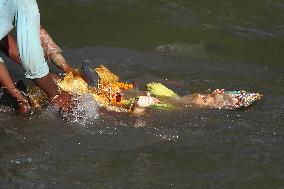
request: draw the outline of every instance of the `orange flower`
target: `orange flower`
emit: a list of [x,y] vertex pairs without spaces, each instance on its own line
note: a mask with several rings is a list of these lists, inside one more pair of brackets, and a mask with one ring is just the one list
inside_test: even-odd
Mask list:
[[133,84],[129,84],[129,88],[131,89],[134,88]]

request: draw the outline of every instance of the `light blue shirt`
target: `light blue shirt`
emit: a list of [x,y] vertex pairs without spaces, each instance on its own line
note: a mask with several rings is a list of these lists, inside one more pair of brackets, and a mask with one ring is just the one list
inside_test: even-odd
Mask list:
[[17,42],[20,55],[21,62],[24,69],[26,73],[26,77],[32,79],[45,77],[49,72],[49,68],[46,61],[44,57],[44,53],[41,45],[40,38],[40,16],[38,6],[36,0],[0,0],[0,40],[4,38],[14,27],[13,23],[15,23],[17,30]]

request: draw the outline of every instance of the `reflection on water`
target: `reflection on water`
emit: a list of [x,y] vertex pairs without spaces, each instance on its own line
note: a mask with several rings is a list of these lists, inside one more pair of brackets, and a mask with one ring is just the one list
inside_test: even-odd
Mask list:
[[283,64],[284,56],[282,52],[284,45],[283,37],[284,31],[284,13],[281,7],[281,1],[275,0],[224,1],[222,0],[202,0],[193,0],[189,1],[185,0],[154,0],[150,1],[138,0],[120,0],[116,1],[112,0],[66,0],[62,1],[46,0],[39,0],[42,18],[42,24],[47,26],[47,29],[54,35],[55,39],[65,46],[73,47],[90,46],[105,46],[133,48],[147,50],[154,49],[159,46],[167,44],[174,44],[178,43],[185,44],[186,48],[196,46],[201,43],[205,44],[204,48],[208,57],[220,59],[228,59],[271,66],[275,65],[279,66]]
[[[36,112],[30,117],[25,117],[14,112],[7,106],[0,105],[0,188],[163,188],[282,188],[284,177],[283,157],[284,133],[283,127],[284,117],[283,22],[283,8],[280,1],[275,0],[225,1],[217,0],[189,1],[177,0],[173,1],[109,0],[64,0],[60,1],[46,0],[39,0],[43,22],[65,49],[64,53],[69,61],[76,67],[80,67],[83,62],[87,62],[95,67],[103,63],[125,81],[135,82],[142,90],[145,84],[152,81],[160,82],[182,95],[194,92],[202,92],[209,89],[224,88],[231,90],[243,89],[264,94],[264,100],[247,111],[227,111],[189,107],[179,111],[149,111],[142,117],[101,111],[88,96],[83,96],[68,121],[62,120],[55,110],[51,107],[41,112]],[[23,78],[22,70],[7,60],[7,64],[13,72],[15,78]],[[56,68],[51,69],[57,72]]]

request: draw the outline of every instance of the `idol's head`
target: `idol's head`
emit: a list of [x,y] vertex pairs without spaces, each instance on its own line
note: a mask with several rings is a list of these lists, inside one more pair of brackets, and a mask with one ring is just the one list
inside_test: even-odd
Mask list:
[[191,95],[192,96],[191,99],[192,104],[194,104],[203,107],[216,107],[216,108],[222,105],[223,103],[223,96],[215,93],[205,94],[200,94],[196,93]]

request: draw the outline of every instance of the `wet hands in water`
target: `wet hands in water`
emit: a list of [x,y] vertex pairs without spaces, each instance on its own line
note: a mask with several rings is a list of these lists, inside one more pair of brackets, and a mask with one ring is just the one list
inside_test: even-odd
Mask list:
[[18,110],[19,112],[23,114],[30,113],[31,111],[31,107],[27,100],[21,100],[23,101],[17,100]]
[[58,95],[57,95],[54,97],[53,97],[52,101],[51,101],[53,105],[61,109],[66,112],[67,111],[71,109],[72,103],[72,99],[70,94],[64,91],[63,91]]

